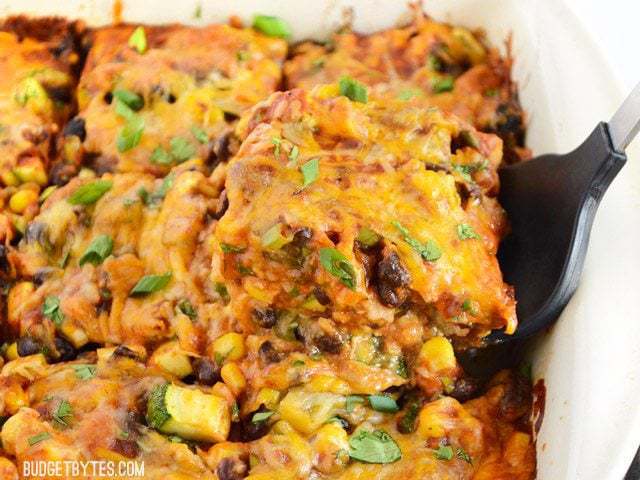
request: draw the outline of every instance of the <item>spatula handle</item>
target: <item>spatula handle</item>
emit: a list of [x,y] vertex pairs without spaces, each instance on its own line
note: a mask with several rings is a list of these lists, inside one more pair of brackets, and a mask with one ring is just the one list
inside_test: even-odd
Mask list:
[[613,116],[609,123],[609,131],[614,149],[619,152],[623,152],[640,130],[640,83],[638,83]]

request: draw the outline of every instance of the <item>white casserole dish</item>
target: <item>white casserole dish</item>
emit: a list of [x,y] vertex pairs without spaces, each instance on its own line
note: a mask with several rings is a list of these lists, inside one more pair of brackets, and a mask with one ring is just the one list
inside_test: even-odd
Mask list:
[[[640,442],[640,410],[636,407],[640,392],[640,308],[640,248],[636,245],[640,234],[640,168],[632,147],[629,162],[604,198],[595,222],[581,286],[554,329],[538,341],[532,352],[535,377],[544,379],[547,390],[544,420],[538,439],[538,479],[543,480],[621,480]],[[608,119],[621,100],[622,95],[604,57],[561,0],[431,0],[425,7],[437,19],[485,29],[494,45],[502,45],[508,34],[513,31],[514,74],[521,87],[521,99],[530,116],[528,143],[536,154],[567,151],[584,139],[598,121]],[[152,23],[177,22],[202,24],[225,20],[233,13],[248,21],[255,12],[281,16],[292,25],[296,38],[311,37],[322,38],[342,22],[345,7],[352,6],[356,30],[367,31],[391,26],[407,15],[406,0],[319,0],[304,2],[289,0],[237,0],[225,3],[220,0],[145,1],[123,0],[122,20]],[[112,22],[113,0],[68,0],[62,3],[40,0],[0,0],[0,15],[23,13],[80,17],[94,25]],[[193,15],[199,7],[202,13],[199,19]]]

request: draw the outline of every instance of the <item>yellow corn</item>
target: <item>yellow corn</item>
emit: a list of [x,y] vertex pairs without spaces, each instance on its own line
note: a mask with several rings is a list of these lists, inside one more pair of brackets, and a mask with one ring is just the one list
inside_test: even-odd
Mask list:
[[333,473],[344,467],[348,463],[349,459],[348,453],[349,449],[349,445],[347,432],[336,422],[332,422],[322,426],[318,431],[313,442],[313,448],[316,454],[316,468],[323,473],[328,474]]
[[419,353],[418,360],[418,364],[426,367],[431,373],[440,372],[456,368],[457,365],[453,348],[450,342],[445,337],[432,337],[423,344]]
[[2,181],[6,186],[18,186],[20,182],[19,178],[11,171],[10,170],[6,170],[0,174],[0,178]]
[[4,393],[4,400],[5,406],[7,410],[10,414],[15,414],[21,407],[29,405],[28,397],[25,391],[17,384],[13,384]]
[[13,172],[20,181],[22,183],[33,182],[43,187],[49,181],[43,165],[39,159],[33,158],[28,165],[23,164],[14,168]]
[[221,372],[221,376],[226,385],[227,385],[236,396],[240,394],[246,387],[246,381],[245,377],[243,373],[236,363],[227,363],[222,367]]
[[307,385],[307,389],[313,392],[328,392],[343,395],[349,394],[351,389],[348,383],[341,379],[330,375],[321,375],[323,374],[313,376]]
[[262,404],[266,407],[270,409],[274,409],[277,405],[278,401],[280,397],[280,391],[269,388],[262,388],[258,393],[256,400],[258,405]]
[[238,360],[245,355],[244,337],[240,333],[231,332],[218,337],[213,344],[213,350],[216,356],[232,361]]
[[88,179],[95,178],[95,172],[92,170],[87,168],[83,168],[79,171],[78,176],[78,178],[84,179]]
[[38,202],[38,193],[32,190],[21,190],[13,194],[10,199],[9,204],[12,211],[19,214],[23,213],[30,205]]
[[17,342],[12,342],[14,343],[10,344],[5,353],[6,358],[10,361],[18,358],[17,347]]
[[20,216],[14,216],[12,219],[12,224],[14,229],[19,232],[23,234],[26,231],[27,221],[24,217]]

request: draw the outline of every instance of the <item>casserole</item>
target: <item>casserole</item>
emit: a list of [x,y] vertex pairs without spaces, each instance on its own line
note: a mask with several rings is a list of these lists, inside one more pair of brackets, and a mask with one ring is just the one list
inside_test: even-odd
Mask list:
[[[638,252],[633,247],[633,239],[637,237],[637,217],[638,191],[632,187],[632,180],[638,178],[638,167],[632,166],[615,182],[595,224],[591,250],[586,266],[584,283],[561,319],[561,323],[533,352],[536,377],[544,377],[548,393],[545,420],[539,439],[539,478],[620,478],[638,442],[638,418],[630,399],[637,398],[638,381],[628,366],[638,364],[633,342],[638,339],[638,326],[631,323],[612,331],[610,322],[602,322],[600,318],[612,318],[611,323],[638,317],[634,303],[638,282]],[[618,92],[599,62],[594,60],[598,55],[567,11],[555,2],[539,2],[533,7],[514,3],[465,1],[429,5],[430,13],[439,18],[472,26],[481,25],[487,29],[494,44],[498,44],[510,29],[514,31],[514,53],[518,61],[515,72],[521,83],[522,100],[531,117],[528,142],[536,154],[570,149],[587,133],[595,120],[611,112]],[[324,28],[340,17],[340,9],[334,4],[294,5],[245,2],[227,6],[227,13],[213,5],[203,5],[203,20],[212,21],[211,14],[246,13],[247,18],[256,10],[282,15],[300,30],[295,34],[323,33],[315,20],[322,17]],[[388,5],[354,2],[357,28],[380,28],[406,10],[401,2]],[[154,11],[160,21],[192,21],[193,8],[172,4],[165,9]],[[89,21],[110,21],[105,14],[111,5],[92,3],[80,10]],[[124,17],[132,21],[150,21],[149,6],[125,4]],[[71,11],[42,11],[37,2],[23,2],[13,6],[15,12],[58,13],[74,16],[76,9],[70,4]],[[589,78],[597,88],[579,88],[583,78]],[[589,99],[592,118],[583,111],[585,98]],[[601,432],[602,418],[608,418],[611,427]],[[610,251],[626,253],[611,258]],[[306,31],[300,18],[308,22]],[[618,445],[614,452],[606,446]],[[608,258],[609,262],[597,262],[602,258]],[[608,301],[602,301],[603,291]]]

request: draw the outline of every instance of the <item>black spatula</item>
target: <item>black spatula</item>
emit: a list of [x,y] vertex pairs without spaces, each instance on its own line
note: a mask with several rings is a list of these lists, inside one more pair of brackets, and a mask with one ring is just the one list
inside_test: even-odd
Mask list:
[[504,167],[500,170],[501,190],[499,200],[506,210],[512,226],[512,231],[500,247],[499,260],[506,281],[515,287],[519,326],[514,336],[495,331],[489,338],[489,342],[498,343],[527,338],[552,324],[558,317],[577,288],[588,245],[591,228],[599,202],[612,181],[626,162],[625,149],[640,128],[640,83],[627,98],[608,124],[600,123],[584,142],[572,152],[562,155],[546,155],[524,162]]

